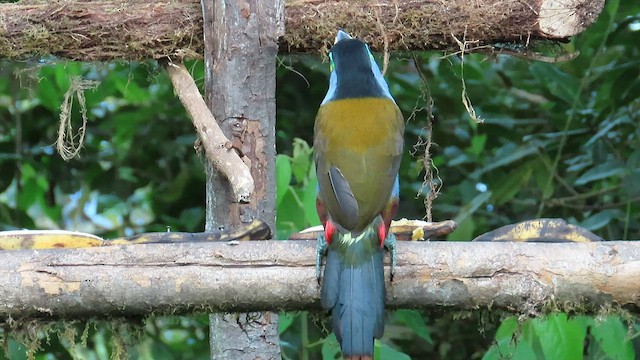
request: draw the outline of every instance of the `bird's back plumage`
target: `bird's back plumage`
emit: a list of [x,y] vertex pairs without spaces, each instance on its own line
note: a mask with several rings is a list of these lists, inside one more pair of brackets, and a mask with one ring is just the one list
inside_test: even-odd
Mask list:
[[[333,220],[347,231],[361,232],[382,211],[391,193],[401,160],[403,139],[402,134],[404,123],[401,113],[393,101],[385,98],[360,98],[358,99],[334,100],[321,107],[316,118],[314,148],[318,179],[321,194],[328,212],[333,215]],[[340,201],[336,198],[329,175],[331,166],[340,170],[353,193],[359,210],[357,219],[347,218],[340,205]]]
[[329,246],[321,294],[321,305],[332,313],[333,330],[338,338],[345,359],[373,359],[374,339],[384,335],[384,304],[385,294],[382,244],[387,236],[388,224],[397,207],[397,176],[403,149],[404,120],[367,45],[340,31],[330,54],[332,69],[329,88],[316,117],[314,132],[314,156],[319,189],[317,203],[318,213],[325,227],[326,240]]

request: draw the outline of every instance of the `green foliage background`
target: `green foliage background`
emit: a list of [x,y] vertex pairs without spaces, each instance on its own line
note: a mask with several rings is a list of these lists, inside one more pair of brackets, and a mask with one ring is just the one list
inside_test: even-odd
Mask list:
[[[565,45],[538,44],[534,47],[546,54],[579,50],[580,56],[567,62],[552,64],[499,55],[465,55],[463,65],[460,57],[435,53],[401,54],[390,63],[387,77],[393,94],[407,118],[406,149],[429,135],[426,131],[430,97],[433,101],[432,154],[436,185],[442,187],[433,205],[433,220],[455,219],[460,225],[448,240],[466,240],[505,224],[538,217],[562,217],[607,239],[640,239],[640,127],[640,5],[636,2],[608,1],[597,23]],[[200,231],[203,227],[204,178],[201,159],[193,152],[194,132],[165,75],[155,63],[81,64],[45,59],[29,62],[0,62],[0,230],[20,228],[65,228],[111,237],[147,231]],[[528,320],[493,312],[456,313],[401,310],[390,313],[385,337],[377,343],[379,359],[633,359],[640,353],[639,326],[634,318],[603,314],[591,317],[554,313],[544,318]],[[18,340],[8,336],[8,327],[0,331],[4,346],[0,352],[5,357],[105,359],[118,356],[119,344],[128,344],[129,358],[154,359],[208,359],[208,317],[199,316],[131,320],[137,327],[102,321],[41,326],[35,332],[16,332]],[[314,116],[327,88],[328,68],[317,56],[282,57],[278,71],[277,168],[278,238],[285,238],[292,232],[319,222],[314,208],[316,183],[310,150]],[[282,313],[280,327],[283,356],[288,359],[334,359],[339,351],[334,337],[326,334],[327,321],[320,313]],[[80,158],[65,163],[55,151],[60,106],[74,76],[100,81],[96,89],[84,92],[90,119]],[[417,197],[425,171],[421,156],[424,146],[416,146],[413,156],[407,154],[401,167],[401,217],[420,218],[426,215],[422,197]],[[472,122],[462,103],[462,77],[474,107],[484,124]],[[195,78],[202,82],[202,63],[189,65]],[[77,99],[74,103],[73,125],[81,124]]]

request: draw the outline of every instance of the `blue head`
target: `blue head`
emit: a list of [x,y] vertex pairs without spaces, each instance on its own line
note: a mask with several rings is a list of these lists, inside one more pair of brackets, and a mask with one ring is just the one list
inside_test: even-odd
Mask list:
[[393,99],[389,91],[388,85],[384,79],[380,70],[370,50],[368,45],[360,40],[352,38],[349,34],[341,30],[339,30],[332,48],[329,55],[331,72],[329,89],[322,103],[323,104],[333,100],[353,98],[376,97],[383,97]]

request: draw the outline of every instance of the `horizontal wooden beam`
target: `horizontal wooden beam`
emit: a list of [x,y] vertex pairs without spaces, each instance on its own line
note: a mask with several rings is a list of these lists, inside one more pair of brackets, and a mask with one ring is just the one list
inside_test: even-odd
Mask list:
[[[262,241],[127,245],[74,249],[0,251],[0,318],[76,318],[197,312],[212,312],[319,309],[319,286],[315,278],[315,241],[273,241]],[[392,283],[387,283],[387,303],[389,308],[431,308],[444,306],[457,309],[498,308],[531,316],[549,309],[570,310],[581,313],[621,307],[634,312],[640,312],[640,242],[615,241],[587,243],[437,242],[399,242],[396,275]]]
[[[280,42],[281,52],[324,52],[331,43],[338,28],[342,28],[367,41],[374,50],[461,50],[458,41],[466,40],[470,48],[496,43],[513,42],[527,44],[533,39],[563,39],[581,32],[594,22],[603,8],[604,0],[536,0],[528,1],[506,0],[454,0],[440,1],[418,0],[387,0],[365,1],[337,0],[288,0],[285,6],[285,34]],[[201,58],[203,50],[202,10],[199,0],[137,0],[127,1],[109,0],[93,1],[70,0],[61,2],[56,1],[5,3],[0,4],[0,57],[19,59],[26,57],[52,55],[73,60],[94,61],[159,59],[164,57],[183,58]],[[245,6],[250,7],[252,2],[246,2]]]

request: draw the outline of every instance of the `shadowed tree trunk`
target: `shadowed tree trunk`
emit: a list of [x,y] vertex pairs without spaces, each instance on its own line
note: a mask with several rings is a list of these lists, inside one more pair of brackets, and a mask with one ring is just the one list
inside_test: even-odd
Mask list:
[[[235,227],[259,217],[275,229],[275,73],[278,48],[277,40],[283,34],[283,1],[251,1],[203,0],[205,63],[205,82],[206,102],[230,142],[249,166],[255,187],[248,204],[234,202],[227,179],[215,171],[211,166],[207,166],[207,183],[206,230]],[[250,313],[211,314],[210,319],[210,346],[212,359],[280,359],[277,313],[270,312]]]

